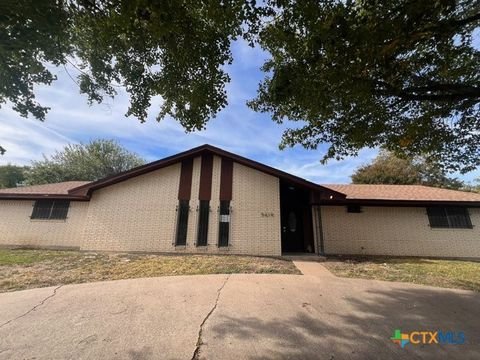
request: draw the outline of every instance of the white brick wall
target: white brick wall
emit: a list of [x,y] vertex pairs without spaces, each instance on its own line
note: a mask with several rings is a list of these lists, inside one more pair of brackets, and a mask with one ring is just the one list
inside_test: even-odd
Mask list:
[[431,256],[440,257],[480,257],[480,208],[470,208],[469,212],[474,229],[434,229],[430,228],[425,208],[417,207],[362,207],[362,213],[347,213],[344,206],[322,206],[321,210],[325,252],[329,254],[360,254],[383,255]]

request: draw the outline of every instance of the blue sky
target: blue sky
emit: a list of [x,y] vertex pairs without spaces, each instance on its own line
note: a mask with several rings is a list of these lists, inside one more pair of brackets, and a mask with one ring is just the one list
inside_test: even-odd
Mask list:
[[[227,68],[232,80],[228,87],[229,105],[217,117],[209,122],[205,131],[186,134],[182,128],[172,119],[166,119],[158,123],[155,119],[158,112],[159,99],[154,100],[147,123],[142,124],[135,118],[123,116],[128,109],[128,96],[122,92],[114,99],[108,99],[102,104],[89,107],[85,96],[79,94],[78,87],[65,72],[63,68],[53,69],[58,76],[58,80],[48,87],[38,87],[36,93],[41,105],[52,107],[44,123],[32,118],[23,118],[5,105],[0,110],[0,144],[7,149],[7,153],[0,157],[0,166],[7,163],[18,164],[26,164],[35,159],[41,159],[43,154],[48,156],[68,143],[85,142],[97,138],[105,138],[114,139],[130,150],[136,152],[148,161],[156,160],[199,145],[207,143],[272,166],[316,182],[325,183],[350,183],[350,176],[357,166],[370,161],[378,152],[374,149],[366,149],[361,151],[358,157],[350,158],[341,161],[331,160],[326,166],[319,163],[327,146],[322,146],[317,151],[306,150],[298,146],[292,149],[279,150],[278,145],[283,131],[289,124],[280,126],[272,121],[268,114],[255,113],[246,106],[246,101],[255,97],[257,87],[264,75],[259,69],[266,55],[261,50],[249,48],[245,42],[239,41],[233,45],[234,63]],[[461,177],[469,182],[480,175],[480,169]],[[79,74],[70,66],[68,70],[71,75]]]

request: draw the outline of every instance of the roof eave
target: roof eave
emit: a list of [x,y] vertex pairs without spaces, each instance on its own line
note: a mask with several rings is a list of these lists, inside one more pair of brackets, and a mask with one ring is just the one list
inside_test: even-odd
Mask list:
[[239,164],[244,165],[305,187],[311,190],[320,191],[328,194],[335,199],[345,199],[346,195],[342,193],[314,183],[296,176],[263,164],[206,144],[165,158],[157,161],[146,164],[124,172],[87,184],[69,190],[69,195],[84,196],[90,196],[94,190],[118,183],[137,176],[172,165],[181,161],[186,158],[200,156],[205,153],[209,152],[220,157],[226,157]]
[[0,194],[0,200],[31,200],[52,199],[78,201],[88,201],[90,197],[86,196],[81,196],[66,194],[47,194],[17,193],[13,193],[9,194],[3,193],[5,194]]
[[324,205],[341,206],[352,205],[369,206],[402,207],[415,207],[438,206],[455,206],[476,207],[480,207],[480,201],[466,201],[462,200],[458,201],[452,200],[405,200],[383,199],[347,199],[343,200],[331,200],[319,201],[313,205]]

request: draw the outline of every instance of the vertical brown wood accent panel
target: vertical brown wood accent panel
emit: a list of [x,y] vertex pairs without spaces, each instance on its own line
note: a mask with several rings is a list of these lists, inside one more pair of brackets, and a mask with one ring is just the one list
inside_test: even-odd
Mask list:
[[193,158],[189,159],[182,160],[181,169],[178,197],[179,200],[190,200],[191,194],[192,179],[193,165]]
[[233,172],[233,161],[230,159],[222,158],[221,167],[220,190],[220,201],[228,201],[232,200],[232,194]]
[[213,154],[208,153],[203,155],[202,156],[201,164],[200,181],[199,196],[199,200],[210,200],[211,198],[212,179],[213,167]]

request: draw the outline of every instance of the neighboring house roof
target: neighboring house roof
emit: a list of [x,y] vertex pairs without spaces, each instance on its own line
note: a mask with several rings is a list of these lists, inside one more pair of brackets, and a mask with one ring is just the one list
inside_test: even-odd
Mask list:
[[480,194],[471,192],[462,191],[419,185],[398,185],[364,184],[321,184],[324,186],[333,190],[341,192],[347,195],[346,200],[371,201],[419,202],[476,202],[480,203]]
[[[55,197],[62,198],[69,197],[69,191],[73,189],[86,184],[90,182],[87,181],[68,181],[64,182],[39,185],[25,186],[13,188],[0,189],[0,199],[20,199],[39,198],[46,197],[57,198]],[[72,198],[76,198],[74,195]]]

